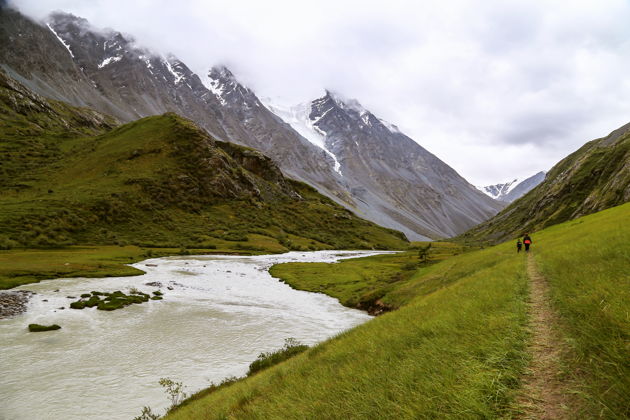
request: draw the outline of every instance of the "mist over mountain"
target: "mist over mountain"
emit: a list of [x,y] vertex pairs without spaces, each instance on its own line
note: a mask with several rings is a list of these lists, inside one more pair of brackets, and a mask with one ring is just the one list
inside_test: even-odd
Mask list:
[[288,176],[307,183],[360,216],[385,226],[403,231],[410,239],[421,239],[447,237],[460,233],[495,214],[502,206],[477,190],[447,165],[390,124],[376,117],[357,102],[329,92],[303,107],[300,115],[304,124],[299,124],[271,105],[265,106],[252,90],[241,84],[225,66],[216,66],[200,77],[174,55],[161,56],[137,45],[132,37],[113,30],[96,30],[84,19],[65,13],[54,13],[44,25],[36,23],[13,10],[4,8],[1,12],[2,28],[0,38],[5,46],[0,53],[0,64],[9,75],[39,94],[79,106],[86,106],[116,117],[124,122],[151,115],[174,112],[191,119],[216,138],[255,148],[270,156]]

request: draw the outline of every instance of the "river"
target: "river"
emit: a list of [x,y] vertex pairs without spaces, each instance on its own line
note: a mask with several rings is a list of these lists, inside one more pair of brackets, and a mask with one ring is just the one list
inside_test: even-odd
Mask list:
[[[145,271],[143,276],[88,279],[82,278],[49,280],[16,288],[34,291],[26,313],[0,322],[0,420],[131,419],[140,414],[142,406],[150,406],[154,412],[163,413],[169,402],[157,381],[164,377],[183,382],[189,394],[230,376],[242,376],[259,353],[280,348],[289,336],[310,346],[371,319],[365,312],[343,307],[337,300],[322,294],[298,291],[270,276],[268,269],[272,264],[295,261],[332,263],[340,259],[379,254],[371,251],[316,251],[247,257],[239,256],[188,256],[151,259],[132,265]],[[87,308],[83,310],[68,309],[70,298],[91,291],[128,291],[133,287],[148,293],[160,289],[164,294],[164,300],[145,303],[110,312]],[[30,334],[26,328],[29,323],[60,324],[62,330]],[[149,281],[161,283],[161,287],[148,286]]]

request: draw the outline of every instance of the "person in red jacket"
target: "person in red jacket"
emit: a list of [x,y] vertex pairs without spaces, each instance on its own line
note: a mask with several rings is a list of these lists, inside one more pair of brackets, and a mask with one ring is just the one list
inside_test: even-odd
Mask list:
[[525,251],[528,252],[530,247],[530,246],[533,242],[529,235],[526,233],[523,237],[523,243],[525,247]]

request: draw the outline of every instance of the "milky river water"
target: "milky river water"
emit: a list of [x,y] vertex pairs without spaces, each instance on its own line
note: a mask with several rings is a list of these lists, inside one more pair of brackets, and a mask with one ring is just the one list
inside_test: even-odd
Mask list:
[[[150,406],[154,412],[163,412],[169,403],[158,381],[162,376],[183,382],[189,394],[230,376],[242,376],[259,353],[281,348],[286,338],[291,337],[311,346],[372,318],[364,312],[344,307],[336,300],[325,295],[295,290],[270,276],[267,269],[275,263],[301,261],[333,263],[339,259],[378,254],[375,252],[344,251],[318,251],[248,257],[236,256],[199,256],[156,258],[132,265],[146,271],[145,275],[132,277],[56,279],[23,286],[18,289],[35,291],[26,313],[0,322],[0,420],[131,419],[140,414],[142,406]],[[160,289],[164,294],[164,300],[145,303],[110,312],[87,308],[83,310],[68,309],[70,297],[93,291],[128,291],[132,286],[147,293]],[[58,324],[63,328],[57,331],[29,333],[26,328],[29,323]],[[148,282],[160,282],[162,287],[148,286]]]

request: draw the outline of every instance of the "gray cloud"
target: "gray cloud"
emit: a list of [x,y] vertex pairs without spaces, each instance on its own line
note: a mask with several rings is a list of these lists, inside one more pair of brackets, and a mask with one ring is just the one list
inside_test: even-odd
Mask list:
[[14,0],[14,4],[27,14],[40,19],[56,8],[85,17],[97,27],[111,27],[134,36],[140,44],[164,53],[173,52],[198,72],[204,72],[211,64],[224,63],[242,80],[262,96],[272,97],[285,104],[305,101],[322,94],[325,87],[356,98],[381,117],[395,124],[474,183],[487,184],[527,176],[550,166],[592,138],[602,136],[630,120],[630,29],[630,3],[622,0],[580,1],[511,1],[493,0],[482,2],[455,0],[441,2],[389,1],[244,1],[234,2],[191,0],[173,1],[73,0]]

